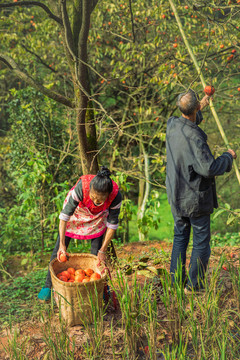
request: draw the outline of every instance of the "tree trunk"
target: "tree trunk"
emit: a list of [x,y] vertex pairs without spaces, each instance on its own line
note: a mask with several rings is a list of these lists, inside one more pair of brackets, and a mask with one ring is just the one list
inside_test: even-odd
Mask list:
[[79,142],[80,160],[81,158],[82,172],[84,174],[90,174],[90,166],[88,154],[87,137],[86,133],[85,120],[86,111],[88,100],[86,96],[82,93],[77,104],[76,115],[76,125]]
[[[80,155],[82,166],[82,174],[97,173],[98,169],[98,165],[96,153],[97,153],[97,147],[96,132],[92,102],[89,103],[88,95],[90,95],[90,84],[87,63],[88,59],[87,52],[87,42],[90,25],[90,19],[92,8],[92,2],[88,0],[81,0],[82,8],[81,15],[82,13],[81,25],[78,40],[78,58],[79,60],[77,66],[77,81],[79,88],[74,91],[76,91],[77,105],[77,114],[76,123],[79,142]],[[75,42],[76,44],[76,36],[74,36]]]
[[96,131],[94,119],[94,114],[93,109],[89,108],[87,96],[80,90],[80,95],[76,102],[77,102],[76,117],[76,125],[79,142],[79,147],[82,170],[82,174],[96,174],[98,170],[97,149]]
[[[149,159],[148,154],[145,150],[144,146],[141,142],[140,144],[140,148],[141,148],[144,159],[144,173],[146,181],[144,180],[140,180],[139,182],[139,186],[141,193],[139,198],[138,207],[138,221],[141,222],[143,218],[145,212],[148,199],[150,191],[149,176]],[[139,227],[138,229],[139,237],[139,241],[144,241],[144,235],[141,231]]]
[[41,232],[41,247],[43,251],[44,249],[44,227],[45,211],[44,194],[44,190],[42,191],[40,191],[40,216]]
[[90,169],[92,174],[96,174],[99,169],[98,165],[97,150],[98,146],[97,145],[97,138],[94,113],[92,101],[89,101],[87,110],[86,115],[86,130],[88,149],[89,153]]

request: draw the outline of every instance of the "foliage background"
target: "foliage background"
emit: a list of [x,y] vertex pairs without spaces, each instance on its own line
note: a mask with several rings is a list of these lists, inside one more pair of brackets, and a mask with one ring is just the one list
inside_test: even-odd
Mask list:
[[[55,15],[65,3],[72,31],[81,21],[81,5],[90,3],[96,5],[92,14],[88,40],[88,89],[91,99],[86,110],[86,123],[96,126],[97,158],[99,165],[108,165],[123,194],[123,201],[115,243],[118,248],[120,270],[111,286],[115,288],[121,310],[116,317],[111,311],[95,318],[94,327],[86,326],[83,333],[65,328],[60,319],[57,333],[55,324],[56,316],[53,304],[38,304],[37,295],[44,282],[51,252],[55,244],[58,231],[58,217],[66,194],[84,171],[79,146],[78,107],[67,107],[44,95],[34,84],[38,83],[51,93],[58,93],[72,104],[81,93],[66,46],[67,36],[62,27],[32,0],[30,6],[25,6],[18,0],[11,0],[7,8],[2,6],[8,1],[0,0],[2,30],[0,34],[0,231],[0,308],[1,326],[6,327],[7,358],[49,358],[68,359],[104,357],[133,359],[137,357],[157,359],[157,349],[164,353],[165,359],[234,359],[239,358],[239,318],[240,300],[239,245],[239,216],[240,212],[239,187],[234,171],[217,178],[219,209],[212,215],[212,251],[205,294],[199,296],[195,294],[186,295],[182,285],[172,286],[169,275],[173,222],[165,191],[166,152],[165,147],[166,122],[170,115],[180,115],[176,105],[177,95],[191,87],[202,97],[204,93],[196,71],[182,39],[173,13],[168,0],[125,1],[87,0],[58,1],[48,0],[43,2]],[[240,137],[239,101],[240,97],[239,64],[240,45],[239,14],[239,0],[175,1],[183,28],[207,82],[215,87],[214,104],[232,148],[238,152]],[[204,109],[202,128],[208,135],[208,142],[215,157],[222,155],[226,148],[209,109]],[[89,252],[91,243],[71,241],[69,252]],[[18,64],[19,70],[28,74],[28,81],[24,81],[8,62],[9,57]]]
[[[93,111],[97,130],[99,164],[109,166],[121,187],[124,197],[119,230],[116,237],[120,241],[136,241],[142,233],[144,239],[167,239],[172,240],[172,220],[165,194],[165,168],[166,164],[165,143],[166,121],[171,114],[180,115],[175,105],[178,94],[190,86],[204,96],[197,74],[181,38],[176,22],[168,1],[149,0],[145,2],[99,2],[92,15],[88,44],[89,72]],[[21,81],[2,62],[0,71],[1,87],[1,156],[0,160],[1,184],[1,207],[0,211],[2,244],[1,253],[3,258],[9,254],[32,251],[32,253],[53,247],[57,235],[58,215],[67,192],[80,176],[82,171],[80,163],[74,111],[55,102]],[[240,142],[239,92],[239,14],[237,1],[194,2],[178,1],[177,6],[184,29],[208,83],[216,87],[214,102],[232,149],[237,150]],[[10,56],[35,79],[49,88],[71,98],[74,86],[63,49],[63,38],[55,23],[38,7],[22,7],[3,9],[4,30],[1,34],[2,51]],[[218,196],[220,208],[226,210],[213,220],[212,233],[239,233],[239,186],[233,171],[217,179]],[[207,133],[210,146],[216,157],[226,150],[210,111],[206,108],[202,128]],[[51,1],[45,1],[48,6],[55,11]],[[69,2],[68,8],[70,19],[72,8]],[[141,205],[144,209],[139,217]]]

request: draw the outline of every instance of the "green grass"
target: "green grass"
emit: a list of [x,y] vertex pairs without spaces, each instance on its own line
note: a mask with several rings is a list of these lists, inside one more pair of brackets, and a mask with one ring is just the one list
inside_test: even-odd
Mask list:
[[[173,223],[174,225],[172,214],[171,215],[171,210],[167,200],[167,196],[165,193],[161,195],[160,199],[159,216],[160,220],[159,227],[156,231],[154,228],[150,229],[149,234],[149,240],[162,240],[171,241],[171,240],[173,236]],[[136,224],[137,222],[137,215],[134,214],[132,219],[129,224],[130,232],[130,241],[133,242],[138,241],[138,232]],[[137,211],[137,206],[136,209]],[[137,212],[136,210],[135,213]]]
[[[239,228],[238,223],[233,223],[231,227],[226,225],[227,217],[227,213],[223,213],[215,219],[213,219],[213,213],[211,216],[211,233],[213,234],[214,242],[214,246],[234,245],[239,244],[240,233],[238,232]],[[174,223],[172,215],[170,206],[168,202],[166,193],[163,193],[160,198],[160,206],[158,210],[160,221],[158,230],[151,228],[148,235],[149,240],[164,240],[168,242],[172,242],[173,236],[173,231]],[[132,219],[129,223],[130,242],[134,242],[138,241],[138,230],[136,225],[137,223],[137,207],[135,207],[135,213]]]
[[4,282],[0,284],[0,326],[5,325],[9,325],[12,321],[16,322],[20,322],[27,318],[30,318],[40,311],[41,305],[37,300],[37,295],[44,283],[47,274],[47,270],[37,270],[39,271],[30,272],[23,276],[15,277]]
[[[240,359],[240,339],[239,335],[240,323],[239,311],[240,307],[240,273],[238,268],[231,262],[227,264],[228,272],[222,272],[222,264],[227,262],[223,256],[212,270],[205,282],[206,291],[198,295],[193,291],[185,294],[181,281],[171,284],[170,274],[164,271],[141,284],[135,276],[127,277],[122,267],[116,269],[116,273],[109,283],[116,293],[119,304],[119,311],[115,317],[113,311],[106,308],[102,311],[93,305],[93,324],[86,323],[82,329],[84,335],[75,334],[66,328],[60,317],[58,322],[56,313],[53,307],[43,308],[39,307],[39,316],[33,309],[34,300],[25,302],[26,308],[33,311],[32,316],[36,320],[42,319],[42,323],[39,327],[38,337],[40,341],[36,343],[34,337],[26,337],[15,328],[15,332],[10,336],[5,350],[10,360],[18,360],[33,359],[29,354],[34,349],[34,360],[38,357],[40,351],[46,354],[45,359],[52,360],[94,359],[99,360],[103,358],[121,360],[149,359],[157,360],[157,353],[163,353],[166,360],[197,360],[201,359],[226,360]],[[43,274],[33,272],[28,276],[14,281],[4,288],[0,286],[0,296],[11,304],[14,298],[18,299],[19,307],[30,290],[34,293],[37,283]],[[178,274],[176,278],[181,279],[181,269],[178,269]],[[230,282],[232,287],[226,286]],[[20,285],[22,289],[16,289]],[[58,325],[56,330],[56,320]]]

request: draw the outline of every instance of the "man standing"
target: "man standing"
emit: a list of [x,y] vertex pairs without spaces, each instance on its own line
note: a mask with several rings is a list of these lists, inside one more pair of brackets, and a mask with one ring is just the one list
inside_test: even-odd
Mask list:
[[[167,157],[167,176],[166,180],[167,194],[174,220],[174,239],[171,260],[171,265],[170,270],[173,282],[178,265],[182,265],[182,280],[187,282],[187,288],[198,290],[203,288],[204,276],[210,255],[210,215],[213,211],[213,209],[218,207],[216,193],[215,176],[220,175],[230,171],[232,167],[233,158],[237,158],[235,152],[230,149],[215,160],[207,144],[207,136],[202,129],[198,126],[202,120],[201,110],[209,104],[209,97],[205,96],[200,102],[198,96],[192,89],[179,95],[177,104],[182,114],[179,118],[174,116],[170,117],[167,123],[166,141]],[[189,277],[187,280],[185,271],[186,253],[189,241],[191,226],[193,230],[193,246],[190,263]]]

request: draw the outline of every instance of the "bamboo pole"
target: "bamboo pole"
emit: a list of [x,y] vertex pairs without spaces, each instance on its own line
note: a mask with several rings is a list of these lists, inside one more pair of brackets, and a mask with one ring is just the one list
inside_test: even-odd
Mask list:
[[[193,62],[197,71],[198,75],[200,78],[203,88],[207,87],[206,86],[206,83],[203,75],[196,58],[190,46],[187,38],[183,29],[183,27],[176,8],[173,0],[169,0],[169,2],[171,6],[177,22],[180,31],[186,47]],[[214,106],[212,99],[210,97],[210,108],[219,130],[222,137],[226,146],[228,149],[230,148],[228,140],[226,136],[219,118]],[[234,158],[233,163],[234,169],[239,183],[240,185],[240,174],[235,160]]]

